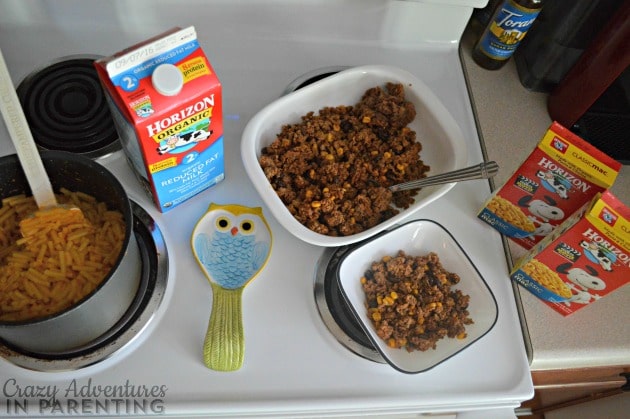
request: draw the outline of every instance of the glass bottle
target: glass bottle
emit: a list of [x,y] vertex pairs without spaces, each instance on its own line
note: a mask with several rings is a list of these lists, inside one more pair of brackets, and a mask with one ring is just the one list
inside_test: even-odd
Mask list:
[[474,61],[483,68],[490,70],[495,70],[504,66],[515,50],[542,9],[542,0],[505,0],[498,6],[474,48],[472,54]]

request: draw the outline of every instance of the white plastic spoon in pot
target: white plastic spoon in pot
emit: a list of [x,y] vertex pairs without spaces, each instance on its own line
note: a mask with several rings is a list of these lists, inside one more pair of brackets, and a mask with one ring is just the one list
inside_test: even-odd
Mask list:
[[80,208],[59,206],[50,181],[40,156],[15,90],[1,50],[0,51],[0,110],[17,153],[21,165],[39,210],[30,218],[20,221],[20,226],[23,237],[27,237],[37,233],[45,225],[51,223],[64,224],[76,222],[86,222]]

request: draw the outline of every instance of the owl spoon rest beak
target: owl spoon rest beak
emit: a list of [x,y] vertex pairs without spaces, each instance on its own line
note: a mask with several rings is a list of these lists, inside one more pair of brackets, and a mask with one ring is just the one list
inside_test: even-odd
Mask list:
[[260,207],[250,207],[234,204],[222,205],[211,203],[206,213],[202,216],[194,227],[191,239],[192,250],[197,261],[212,287],[213,299],[212,309],[203,349],[204,363],[208,368],[219,371],[233,371],[241,368],[244,357],[244,330],[242,318],[242,293],[246,285],[252,281],[264,267],[271,253],[272,241],[271,231]]

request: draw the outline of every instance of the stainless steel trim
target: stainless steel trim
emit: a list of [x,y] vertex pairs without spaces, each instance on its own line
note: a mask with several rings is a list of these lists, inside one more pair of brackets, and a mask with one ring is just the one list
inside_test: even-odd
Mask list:
[[314,294],[318,311],[325,325],[339,343],[354,353],[366,359],[381,363],[386,363],[381,355],[374,349],[368,348],[360,344],[347,335],[336,322],[329,310],[325,295],[324,284],[325,275],[327,267],[332,256],[334,255],[336,248],[326,248],[317,263],[315,273]]

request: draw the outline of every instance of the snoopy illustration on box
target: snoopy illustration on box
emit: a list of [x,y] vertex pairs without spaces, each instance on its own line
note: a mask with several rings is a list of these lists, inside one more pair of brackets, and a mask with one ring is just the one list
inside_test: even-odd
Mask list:
[[611,272],[613,271],[612,266],[616,261],[616,257],[614,253],[607,249],[591,241],[581,240],[580,245],[584,251],[584,255],[590,260],[595,263],[597,263],[606,271]]
[[532,196],[527,195],[518,200],[518,205],[522,207],[527,208],[531,215],[528,217],[534,224],[536,228],[531,234],[531,236],[546,236],[552,232],[554,227],[549,221],[552,220],[556,221],[564,219],[565,214],[563,210],[557,206],[557,202],[552,198],[546,195],[541,199],[533,199]]
[[541,179],[541,183],[543,187],[549,191],[557,194],[560,198],[565,199],[570,199],[568,194],[571,189],[571,184],[565,177],[560,174],[549,171],[538,170],[536,173],[536,176]]
[[573,294],[564,304],[568,306],[572,303],[584,304],[588,304],[592,301],[598,300],[602,297],[595,293],[591,295],[591,290],[596,291],[600,291],[606,289],[606,283],[598,276],[598,272],[593,267],[586,265],[585,269],[579,268],[572,268],[570,263],[564,263],[557,267],[557,271],[566,275],[567,279],[572,282],[568,285]]

